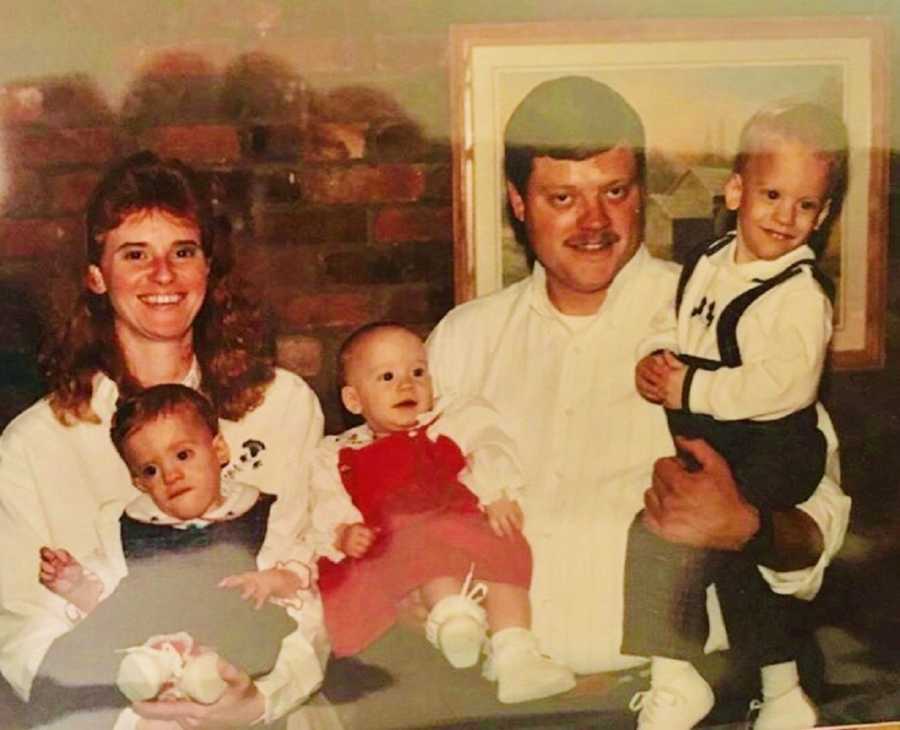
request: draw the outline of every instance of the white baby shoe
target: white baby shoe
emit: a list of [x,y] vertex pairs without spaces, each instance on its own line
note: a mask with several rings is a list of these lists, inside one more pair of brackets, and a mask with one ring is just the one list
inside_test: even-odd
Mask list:
[[178,634],[152,637],[143,645],[126,649],[117,676],[117,684],[121,692],[132,702],[155,699],[162,691],[170,689],[178,697],[182,697],[204,704],[210,704],[219,699],[227,688],[227,684],[218,673],[218,655],[214,652],[199,648],[195,650],[193,638],[183,632]]
[[566,692],[575,686],[574,673],[566,667],[541,654],[534,634],[528,629],[515,627],[502,630],[492,636],[489,645],[489,657],[483,668],[483,674],[487,679],[498,682],[498,700],[504,703],[515,703],[539,699]]
[[447,661],[455,668],[465,668],[473,666],[478,662],[485,641],[486,629],[486,612],[480,604],[487,592],[487,587],[481,582],[472,584],[472,573],[470,570],[460,594],[444,597],[432,608],[426,620],[426,635],[429,641],[442,652]]

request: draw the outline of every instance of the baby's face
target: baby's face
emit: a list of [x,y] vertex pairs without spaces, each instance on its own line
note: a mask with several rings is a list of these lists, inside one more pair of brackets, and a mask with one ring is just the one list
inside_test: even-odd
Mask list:
[[741,263],[762,259],[773,260],[806,243],[813,232],[827,217],[830,168],[828,160],[815,149],[802,141],[774,136],[766,143],[766,149],[750,155],[742,172],[732,176],[724,188],[727,208],[738,211],[740,242],[736,260]]
[[124,443],[124,453],[136,488],[148,493],[162,512],[173,517],[184,520],[200,517],[221,500],[220,485],[220,467],[228,461],[227,445],[220,434],[213,435],[208,427],[198,415],[188,409],[180,409],[147,422],[129,435]]
[[433,408],[433,395],[425,348],[421,340],[413,334],[401,329],[386,329],[375,332],[360,344],[347,369],[347,384],[342,390],[343,403],[351,412],[362,415],[377,437],[415,426],[417,417]]

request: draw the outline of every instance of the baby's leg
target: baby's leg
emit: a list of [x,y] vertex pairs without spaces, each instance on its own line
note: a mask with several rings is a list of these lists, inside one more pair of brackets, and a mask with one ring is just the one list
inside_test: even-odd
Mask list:
[[430,642],[442,652],[449,663],[456,668],[470,667],[477,663],[484,643],[486,627],[485,612],[480,603],[484,596],[484,584],[477,584],[469,590],[469,579],[464,583],[461,579],[448,576],[433,579],[422,586],[421,591],[424,602],[429,609],[426,625],[426,635]]
[[40,571],[39,580],[47,589],[63,598],[87,615],[97,606],[103,590],[102,584],[96,576],[89,572],[66,550],[42,547],[40,551]]
[[490,641],[490,660],[485,664],[484,673],[487,678],[498,681],[498,697],[501,702],[514,703],[551,696],[571,689],[575,683],[574,674],[566,667],[541,654],[537,640],[531,630],[531,610],[528,590],[521,586],[506,583],[488,582],[485,602],[488,622],[492,635]]
[[487,582],[487,593],[485,599],[485,605],[489,627],[493,635],[507,628],[516,628],[531,629],[531,612],[530,601],[527,588],[506,583]]

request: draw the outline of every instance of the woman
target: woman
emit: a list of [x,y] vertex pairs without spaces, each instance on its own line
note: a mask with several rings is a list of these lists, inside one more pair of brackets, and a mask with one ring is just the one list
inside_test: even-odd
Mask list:
[[[37,584],[39,546],[64,545],[75,554],[87,554],[99,547],[93,524],[102,503],[128,500],[137,493],[109,438],[109,421],[119,394],[165,382],[183,383],[200,389],[215,403],[232,456],[228,474],[278,496],[269,529],[277,531],[276,552],[283,556],[306,518],[306,456],[322,435],[322,414],[316,397],[300,378],[272,366],[260,312],[242,296],[228,270],[229,260],[217,246],[213,216],[191,169],[176,161],[164,161],[147,152],[131,156],[107,174],[94,193],[86,215],[87,267],[84,290],[75,310],[41,358],[51,394],[14,419],[0,438],[0,549],[5,558],[0,573],[0,670],[20,696],[27,700],[34,677],[51,643],[73,625],[64,603]],[[265,715],[268,720],[285,714],[320,684],[324,646],[319,615],[314,610],[305,612],[307,624],[284,642],[285,666],[253,684],[241,670],[229,667],[224,671],[231,687],[215,705],[140,703],[134,708],[143,716],[180,721],[196,727],[245,725]]]

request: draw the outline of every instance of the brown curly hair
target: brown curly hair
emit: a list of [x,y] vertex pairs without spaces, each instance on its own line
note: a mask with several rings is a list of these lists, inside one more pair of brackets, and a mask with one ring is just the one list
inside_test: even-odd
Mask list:
[[[128,216],[145,211],[159,211],[198,224],[202,249],[210,264],[207,294],[193,324],[193,348],[201,370],[203,390],[221,417],[235,421],[261,404],[266,386],[274,379],[274,359],[271,334],[260,306],[248,293],[247,287],[231,270],[233,262],[228,252],[225,225],[218,225],[196,172],[178,160],[164,160],[145,150],[128,157],[110,169],[95,189],[87,208],[85,222],[87,264],[99,265],[106,234],[120,225]],[[91,408],[94,376],[101,371],[116,382],[123,397],[140,389],[125,360],[115,334],[113,313],[108,297],[83,289],[72,316],[55,329],[42,348],[38,361],[50,388],[49,402],[57,419],[64,424],[100,421]]]

